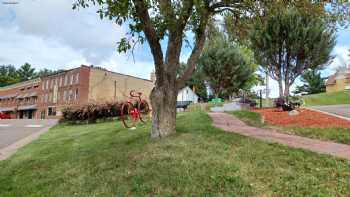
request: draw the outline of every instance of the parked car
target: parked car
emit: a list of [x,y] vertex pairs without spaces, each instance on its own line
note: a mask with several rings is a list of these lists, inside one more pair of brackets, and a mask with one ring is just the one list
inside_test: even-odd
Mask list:
[[0,113],[0,119],[11,119],[11,116],[8,114],[1,112]]

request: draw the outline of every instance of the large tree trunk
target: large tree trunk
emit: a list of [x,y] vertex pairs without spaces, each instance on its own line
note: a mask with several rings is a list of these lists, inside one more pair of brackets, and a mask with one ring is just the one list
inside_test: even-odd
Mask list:
[[287,83],[285,83],[284,96],[287,97],[289,96],[290,85]]
[[[165,80],[161,83],[157,83],[153,89],[150,96],[152,108],[152,121],[151,138],[155,139],[160,138],[167,136],[176,132],[176,112],[177,90],[175,80],[175,76],[174,78]],[[171,77],[168,75],[169,79]]]
[[283,92],[284,94],[283,89],[283,84],[282,79],[280,79],[278,80],[279,90],[279,97],[282,98],[283,98]]

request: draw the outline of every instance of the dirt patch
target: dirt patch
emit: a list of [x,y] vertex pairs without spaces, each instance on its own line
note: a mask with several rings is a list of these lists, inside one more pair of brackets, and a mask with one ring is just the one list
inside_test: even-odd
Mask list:
[[252,111],[262,114],[265,120],[269,124],[275,125],[290,126],[306,127],[325,128],[350,128],[350,121],[339,118],[318,112],[306,109],[297,109],[301,114],[294,116],[290,116],[287,112],[274,108],[266,108],[264,109],[255,109]]

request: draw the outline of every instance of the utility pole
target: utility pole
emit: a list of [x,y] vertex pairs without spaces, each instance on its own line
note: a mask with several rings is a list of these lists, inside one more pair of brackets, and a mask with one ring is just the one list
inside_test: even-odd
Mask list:
[[266,96],[265,94],[266,98],[265,97],[266,101],[267,102],[265,102],[268,107],[270,103],[269,98],[269,92],[270,94],[269,85],[269,79],[268,70],[266,70],[266,91],[265,89]]

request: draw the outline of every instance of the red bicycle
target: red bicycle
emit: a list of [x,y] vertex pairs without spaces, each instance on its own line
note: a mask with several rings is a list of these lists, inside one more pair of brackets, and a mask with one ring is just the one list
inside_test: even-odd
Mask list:
[[142,94],[141,92],[137,92],[133,89],[130,93],[131,99],[130,99],[126,102],[122,104],[120,117],[122,121],[124,126],[127,128],[135,128],[137,120],[138,121],[139,120],[143,123],[145,123],[150,120],[150,111],[149,105],[147,101],[143,99],[141,99]]

